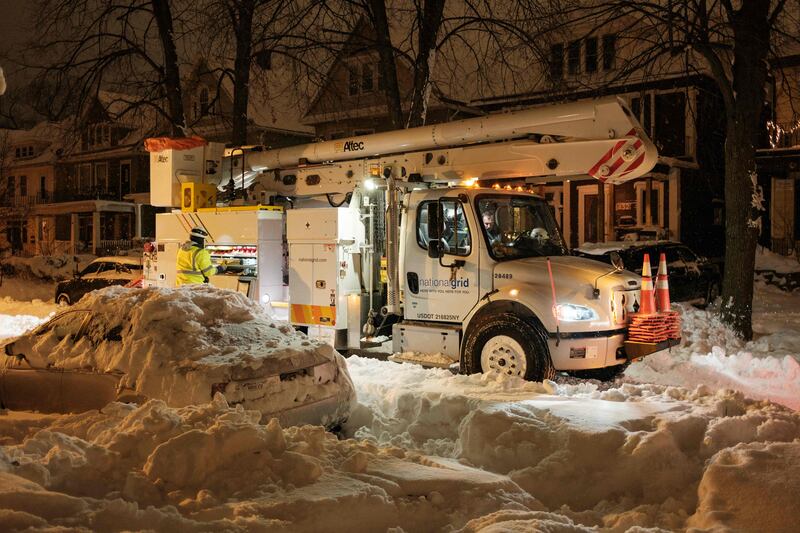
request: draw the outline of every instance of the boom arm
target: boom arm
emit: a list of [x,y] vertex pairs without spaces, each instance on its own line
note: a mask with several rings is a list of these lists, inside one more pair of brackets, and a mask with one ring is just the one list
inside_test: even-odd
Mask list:
[[[607,98],[590,102],[563,104],[352,138],[249,153],[245,157],[246,173],[276,171],[275,178],[283,185],[297,184],[294,194],[307,195],[345,192],[369,175],[370,168],[379,165],[382,172],[387,169],[396,180],[407,180],[415,174],[425,181],[453,181],[474,178],[481,180],[544,176],[592,176],[604,182],[619,184],[649,172],[657,162],[657,150],[623,102],[617,98]],[[241,172],[240,166],[233,174]]]

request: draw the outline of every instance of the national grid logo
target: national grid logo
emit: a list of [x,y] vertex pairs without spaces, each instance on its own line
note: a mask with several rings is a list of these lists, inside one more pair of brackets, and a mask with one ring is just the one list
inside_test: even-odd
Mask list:
[[418,281],[421,288],[447,288],[451,289],[464,288],[469,288],[469,278],[463,278],[451,279],[447,278],[440,279],[430,278],[423,278]]

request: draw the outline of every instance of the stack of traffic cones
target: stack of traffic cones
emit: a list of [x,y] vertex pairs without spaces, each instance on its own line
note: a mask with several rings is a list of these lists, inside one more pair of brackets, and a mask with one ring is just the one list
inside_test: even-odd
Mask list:
[[[654,343],[680,338],[680,318],[677,312],[671,310],[665,256],[662,252],[660,259],[656,290],[654,291],[649,254],[644,254],[640,303],[640,307],[637,313],[631,314],[628,335],[628,340],[635,342]],[[658,309],[656,305],[656,299],[658,303]]]
[[656,289],[658,308],[659,312],[664,315],[668,326],[668,330],[667,335],[669,339],[679,339],[681,334],[680,316],[677,311],[672,311],[670,300],[666,260],[665,253],[660,253],[659,266],[656,283]]

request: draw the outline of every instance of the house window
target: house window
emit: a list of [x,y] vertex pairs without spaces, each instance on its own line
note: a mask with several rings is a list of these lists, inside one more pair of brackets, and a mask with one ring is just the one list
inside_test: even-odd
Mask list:
[[7,179],[7,194],[8,198],[13,198],[15,195],[15,177],[10,175]]
[[585,67],[587,73],[594,73],[597,71],[598,49],[597,37],[590,37],[585,40]]
[[27,181],[27,177],[25,176],[20,176],[19,179],[20,196],[25,198],[28,194]]
[[66,215],[56,215],[55,220],[55,240],[64,241],[71,241],[71,218],[68,214]]
[[381,91],[385,91],[386,88],[385,83],[384,69],[383,68],[382,69],[380,64],[379,63],[376,67],[378,80],[378,90]]
[[131,161],[124,161],[120,163],[120,169],[119,173],[120,179],[120,196],[122,197],[127,194],[131,193]]
[[580,40],[570,42],[568,49],[568,74],[572,76],[580,73]]
[[94,184],[95,188],[104,191],[108,190],[108,163],[95,163],[95,169]]
[[611,70],[615,68],[616,45],[616,34],[603,35],[603,70]]
[[34,156],[34,150],[33,146],[24,146],[20,147],[15,147],[15,157],[19,159],[28,158]]
[[362,64],[361,69],[362,74],[361,79],[361,88],[362,92],[367,93],[373,91],[374,85],[374,75],[373,66],[370,64]]
[[89,190],[91,187],[91,164],[82,164],[79,166],[78,185],[78,190]]
[[359,91],[359,83],[358,74],[354,68],[350,68],[348,71],[349,78],[348,83],[348,92],[349,96],[356,96]]
[[208,97],[209,99],[208,91],[208,87],[201,87],[197,97],[198,104],[200,108],[196,118],[199,118],[208,115]]
[[664,183],[657,181],[652,181],[650,195],[647,194],[647,185],[646,181],[639,181],[634,184],[634,188],[636,195],[636,211],[637,225],[641,227],[648,226],[664,226]]
[[551,45],[550,50],[549,69],[551,80],[560,80],[563,76],[564,63],[563,52],[563,44],[559,43]]
[[40,198],[45,199],[46,199],[47,195],[46,186],[46,177],[44,176],[40,176],[40,181],[39,194]]

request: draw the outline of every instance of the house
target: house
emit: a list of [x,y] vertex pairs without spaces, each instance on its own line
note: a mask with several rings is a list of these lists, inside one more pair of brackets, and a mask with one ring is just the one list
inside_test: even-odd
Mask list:
[[[248,119],[248,144],[256,144],[274,147],[280,147],[306,143],[313,141],[314,129],[298,121],[302,113],[303,106],[296,86],[280,67],[271,63],[263,66],[255,65],[251,76],[247,115]],[[200,136],[210,141],[228,143],[231,137],[234,89],[231,77],[223,74],[225,69],[223,65],[212,65],[209,60],[200,58],[196,60],[184,82],[184,103],[187,125],[192,134]]]
[[[385,84],[379,64],[379,52],[370,44],[375,42],[375,30],[362,18],[355,26],[349,37],[332,62],[326,74],[324,83],[318,88],[303,117],[303,123],[312,126],[317,138],[327,140],[368,134],[391,130],[392,126],[385,96]],[[431,96],[426,113],[426,123],[433,124],[479,115],[481,111],[468,107],[435,91]],[[413,87],[413,67],[404,59],[398,58],[396,66],[402,110],[407,113],[409,109]]]
[[776,74],[771,81],[770,94],[771,106],[769,119],[765,120],[764,141],[756,156],[759,188],[764,197],[764,210],[761,214],[761,231],[759,243],[777,253],[788,255],[797,253],[800,236],[800,145],[800,114],[797,109],[797,97],[800,86],[800,54],[784,56],[775,62]]
[[[154,111],[137,105],[130,95],[100,91],[79,116],[57,124],[42,123],[29,130],[0,130],[0,219],[3,225],[0,237],[0,248],[24,255],[71,253],[113,254],[131,248],[135,240],[155,238],[155,214],[163,210],[149,205],[149,155],[142,146],[145,138],[162,134],[168,128]],[[295,96],[273,81],[281,78],[279,73],[262,73],[252,84],[248,134],[253,143],[281,146],[310,142],[313,129],[298,123],[299,110]],[[233,87],[227,82],[220,83],[216,74],[202,61],[197,63],[185,81],[185,104],[188,133],[223,142],[230,138]]]
[[[724,243],[723,197],[724,167],[723,153],[724,127],[721,99],[711,77],[702,72],[687,74],[682,64],[663,64],[657,76],[650,73],[619,79],[618,67],[624,59],[619,36],[613,29],[600,28],[595,35],[583,35],[578,39],[569,35],[553,36],[545,62],[525,65],[529,80],[517,85],[521,90],[502,92],[496,86],[482,95],[474,94],[481,81],[474,76],[457,80],[442,67],[434,72],[434,85],[440,89],[432,94],[427,124],[485,114],[613,95],[624,99],[660,150],[659,164],[646,176],[618,186],[604,185],[586,175],[567,179],[530,178],[524,181],[549,199],[570,247],[625,238],[671,238],[695,245],[709,255],[722,255]],[[373,42],[371,29],[361,22],[332,65],[325,81],[304,118],[316,130],[318,137],[327,139],[390,130],[382,82],[377,68],[378,54],[368,43]],[[409,98],[411,72],[404,60],[397,60],[398,78],[404,103]]]

